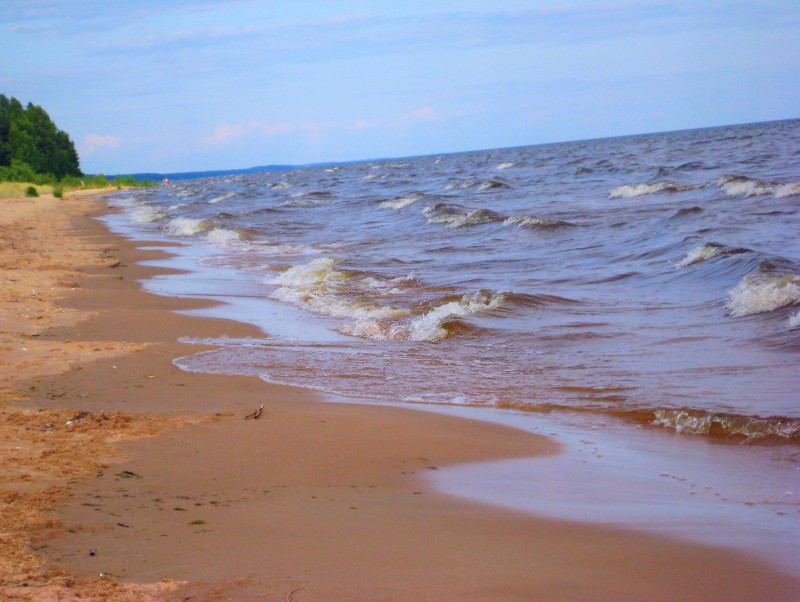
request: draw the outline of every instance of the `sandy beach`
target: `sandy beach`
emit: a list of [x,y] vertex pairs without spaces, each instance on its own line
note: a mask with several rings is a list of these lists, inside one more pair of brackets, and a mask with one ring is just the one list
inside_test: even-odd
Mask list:
[[[261,334],[251,325],[175,313],[213,302],[162,297],[143,292],[137,282],[164,270],[138,265],[160,254],[111,234],[95,217],[108,210],[102,198],[78,195],[60,200],[51,197],[3,199],[0,215],[0,389],[0,592],[10,600],[726,600],[792,600],[800,596],[800,583],[761,562],[735,552],[620,529],[536,518],[436,493],[423,477],[442,467],[478,461],[559,453],[554,441],[492,424],[397,408],[329,403],[311,391],[268,384],[257,379],[181,372],[171,360],[203,348],[178,342],[179,337],[242,337]],[[259,420],[242,419],[262,404],[265,412]]]

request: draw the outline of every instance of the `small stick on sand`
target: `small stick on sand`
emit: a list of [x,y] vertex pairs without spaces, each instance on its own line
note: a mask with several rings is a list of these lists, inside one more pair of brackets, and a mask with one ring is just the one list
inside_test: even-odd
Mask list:
[[297,588],[290,591],[288,595],[287,594],[286,602],[292,602],[292,598],[293,594],[306,588],[300,587],[302,588]]
[[245,420],[250,419],[257,419],[261,417],[263,410],[264,406],[262,403],[259,408],[256,411],[249,414],[245,416]]

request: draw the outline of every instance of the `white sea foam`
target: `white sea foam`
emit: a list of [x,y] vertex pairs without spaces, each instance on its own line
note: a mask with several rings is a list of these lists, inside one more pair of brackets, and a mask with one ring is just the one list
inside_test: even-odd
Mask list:
[[111,204],[116,207],[134,207],[139,204],[134,196],[127,196],[129,197],[116,198],[112,200]]
[[798,312],[790,316],[789,323],[790,328],[795,328],[800,327],[800,312]]
[[330,205],[334,200],[330,198],[323,198],[311,196],[305,196],[307,193],[297,193],[292,195],[292,199],[282,202],[278,206],[284,207],[303,207],[325,205]]
[[271,294],[273,298],[306,308],[316,313],[338,318],[347,318],[359,320],[381,320],[401,317],[408,313],[404,310],[400,310],[387,306],[355,300],[365,297],[364,290],[372,287],[369,280],[352,273],[336,269],[337,261],[329,256],[290,268],[267,282],[280,286]]
[[775,437],[783,439],[795,439],[800,431],[800,421],[791,418],[773,417],[765,418],[754,416],[745,416],[718,414],[678,409],[656,409],[651,424],[673,429],[677,432],[698,435],[709,435],[741,437],[750,440],[761,439],[767,437]]
[[487,209],[478,209],[470,211],[464,211],[454,206],[441,204],[431,207],[426,207],[423,211],[423,215],[427,218],[429,223],[436,224],[442,224],[450,228],[479,225],[503,220],[504,216]]
[[201,219],[181,217],[172,220],[165,226],[163,231],[168,234],[178,236],[191,236],[207,229],[207,224]]
[[410,320],[384,321],[377,319],[360,320],[354,323],[341,325],[336,329],[344,334],[377,340],[403,340],[419,342],[437,342],[449,337],[449,332],[445,327],[447,323],[466,316],[483,312],[499,307],[504,302],[506,293],[502,292],[489,293],[483,291],[464,295],[460,300],[446,303]]
[[426,197],[421,193],[413,193],[413,194],[380,203],[380,207],[390,209],[399,209],[410,205]]
[[221,228],[215,228],[208,232],[206,238],[209,242],[220,243],[226,243],[240,240],[241,236],[239,232],[233,230]]
[[786,184],[775,185],[774,197],[779,198],[783,198],[791,196],[800,195],[800,183],[786,183]]
[[739,284],[729,292],[726,307],[729,314],[734,317],[739,317],[772,311],[781,307],[800,303],[800,277],[794,274],[787,274],[783,275],[759,273],[745,276]]
[[466,189],[474,187],[478,183],[473,181],[466,181],[462,182],[454,182],[449,184],[445,186],[445,190],[458,189]]
[[688,253],[683,259],[676,263],[675,266],[681,268],[718,256],[725,250],[724,246],[716,244],[707,244],[695,248]]
[[717,181],[717,185],[727,196],[743,196],[745,197],[771,194],[775,192],[775,186],[762,181],[740,176],[724,176]]
[[153,222],[165,217],[165,214],[149,206],[143,206],[133,211],[130,215],[131,219],[135,222],[142,223],[148,223]]
[[501,170],[510,168],[515,166],[515,163],[511,162],[505,162],[498,164],[495,169]]
[[236,196],[236,192],[230,192],[219,196],[217,196],[209,200],[208,203],[213,204],[226,200],[230,199]]
[[654,182],[652,183],[645,183],[620,186],[612,190],[609,194],[609,198],[630,198],[660,193],[661,192],[676,192],[690,190],[698,188],[698,186],[677,184],[672,182]]
[[547,228],[574,225],[569,222],[531,216],[519,215],[514,216],[510,216],[503,221],[503,225],[508,226],[516,226],[520,228]]
[[316,255],[324,252],[320,249],[309,245],[279,244],[274,244],[269,242],[259,241],[249,243],[267,254],[274,255]]

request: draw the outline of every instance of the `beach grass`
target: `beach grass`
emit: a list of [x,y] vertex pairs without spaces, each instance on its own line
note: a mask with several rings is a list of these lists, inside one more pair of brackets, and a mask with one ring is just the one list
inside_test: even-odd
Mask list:
[[[32,186],[30,183],[10,182],[0,182],[0,199],[23,196],[25,196],[28,188]],[[50,192],[52,191],[52,187],[48,186],[35,186],[35,188],[39,194]]]

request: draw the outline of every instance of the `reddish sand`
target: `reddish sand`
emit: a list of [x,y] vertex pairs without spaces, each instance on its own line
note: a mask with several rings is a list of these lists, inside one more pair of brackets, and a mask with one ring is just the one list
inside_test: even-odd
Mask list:
[[[135,281],[159,271],[136,263],[158,255],[113,235],[89,216],[105,210],[102,200],[70,198],[60,201],[45,198],[2,201],[0,265],[0,385],[4,390],[0,419],[0,593],[9,599],[376,600],[791,600],[800,597],[798,582],[751,558],[725,550],[616,529],[535,518],[437,494],[419,477],[449,464],[559,452],[551,441],[500,426],[395,408],[327,403],[308,391],[266,384],[253,378],[181,373],[171,359],[203,349],[175,342],[180,337],[256,336],[252,326],[174,313],[206,302],[159,297],[141,291]],[[265,409],[260,420],[242,420],[263,402]]]

